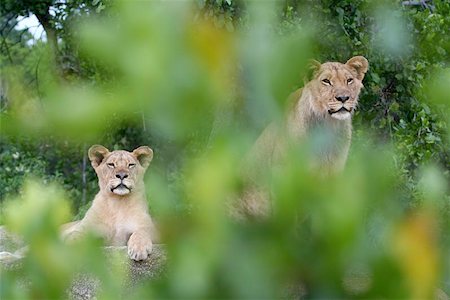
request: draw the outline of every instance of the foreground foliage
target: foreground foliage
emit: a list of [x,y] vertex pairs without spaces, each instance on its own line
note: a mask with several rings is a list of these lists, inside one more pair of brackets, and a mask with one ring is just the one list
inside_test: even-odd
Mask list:
[[[2,222],[25,237],[31,247],[22,272],[2,271],[1,298],[62,298],[74,275],[81,271],[95,274],[105,282],[102,297],[111,298],[125,292],[128,297],[255,298],[284,296],[291,286],[304,285],[310,297],[360,297],[431,298],[438,287],[449,293],[449,236],[450,231],[448,99],[450,74],[448,69],[450,6],[446,1],[434,1],[433,11],[368,1],[289,1],[283,6],[269,1],[262,3],[225,0],[167,3],[118,1],[98,9],[100,1],[96,0],[89,19],[84,13],[69,19],[55,18],[61,41],[56,52],[41,41],[29,46],[22,39],[14,46],[4,39],[13,60],[2,54],[1,59],[8,89],[1,94],[1,200],[8,198],[2,206]],[[343,61],[356,54],[368,57],[370,66],[355,123],[354,140],[347,169],[337,177],[327,178],[309,173],[304,167],[310,153],[315,151],[315,143],[292,149],[283,165],[266,175],[271,187],[275,213],[269,220],[236,224],[228,218],[225,203],[242,189],[241,169],[242,159],[263,127],[271,120],[278,119],[284,110],[286,97],[308,77],[308,59]],[[106,270],[97,241],[87,240],[73,248],[60,243],[57,234],[57,225],[69,220],[68,201],[81,215],[97,190],[95,176],[86,160],[86,149],[95,142],[114,148],[132,149],[145,143],[155,149],[155,158],[147,179],[149,203],[168,243],[169,274],[159,282],[145,283],[131,294],[119,285],[122,273]],[[363,274],[370,280],[360,289],[344,283]],[[19,278],[31,278],[31,287],[24,289]],[[66,56],[77,66],[61,63]],[[64,187],[65,193],[50,183],[54,181]],[[73,8],[83,2],[67,1]],[[33,175],[29,183],[24,186],[23,180]],[[307,19],[312,14],[317,22]]]

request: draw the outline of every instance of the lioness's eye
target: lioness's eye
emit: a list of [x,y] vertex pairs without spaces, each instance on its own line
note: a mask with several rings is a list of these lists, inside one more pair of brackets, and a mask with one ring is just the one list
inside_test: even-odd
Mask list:
[[327,79],[323,79],[322,82],[326,84],[331,85],[331,82]]
[[107,163],[107,166],[110,168],[114,168],[115,167],[114,163]]
[[349,78],[348,80],[347,78],[347,82],[349,85],[349,83],[353,82],[353,78]]
[[130,168],[134,168],[136,164],[132,163],[131,163],[127,166]]

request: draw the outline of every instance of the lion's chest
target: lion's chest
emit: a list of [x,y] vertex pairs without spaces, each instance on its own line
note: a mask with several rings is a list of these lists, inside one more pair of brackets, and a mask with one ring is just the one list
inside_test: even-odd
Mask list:
[[136,231],[136,225],[132,223],[129,222],[125,223],[122,222],[114,225],[113,234],[110,243],[113,245],[122,246],[127,245],[128,240],[130,237],[132,233]]
[[111,212],[111,217],[109,218],[108,231],[107,238],[108,236],[108,244],[116,246],[123,246],[127,245],[128,240],[132,233],[136,231],[138,226],[137,222],[135,220],[136,216],[131,212],[123,211]]
[[326,124],[328,123],[319,124],[315,127],[311,129],[308,135],[311,147],[312,147],[313,158],[316,164],[322,168],[331,169],[336,171],[343,169],[348,154],[351,138],[351,124],[347,122],[341,122],[341,124],[334,121],[332,122],[338,124]]

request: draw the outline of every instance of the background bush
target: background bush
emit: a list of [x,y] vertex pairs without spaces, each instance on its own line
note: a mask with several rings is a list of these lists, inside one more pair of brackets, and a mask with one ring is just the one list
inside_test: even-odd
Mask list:
[[[2,220],[21,233],[35,231],[35,235],[49,237],[31,253],[24,272],[39,277],[32,267],[34,262],[40,262],[39,251],[67,250],[67,257],[79,257],[64,270],[59,269],[47,280],[64,273],[62,283],[50,287],[36,283],[29,293],[12,284],[15,274],[2,277],[2,286],[9,283],[12,289],[1,289],[9,297],[40,295],[48,297],[61,296],[78,264],[89,263],[61,245],[54,236],[56,220],[34,227],[19,215],[9,214],[16,204],[31,208],[33,195],[41,195],[50,182],[57,182],[65,191],[64,197],[72,203],[75,220],[81,217],[97,191],[96,177],[86,157],[86,150],[93,144],[102,144],[111,149],[132,149],[145,143],[155,150],[155,158],[147,176],[149,203],[167,238],[170,258],[169,276],[158,284],[143,287],[134,296],[213,298],[279,297],[288,282],[303,282],[311,297],[429,297],[437,286],[449,292],[448,235],[450,229],[448,100],[450,4],[446,1],[427,1],[426,5],[402,6],[400,1],[308,1],[252,2],[227,0],[162,3],[115,1],[12,1],[1,2],[1,138],[0,143]],[[239,175],[241,160],[260,132],[270,121],[280,118],[288,95],[308,78],[308,59],[344,62],[355,55],[364,55],[370,62],[354,123],[355,132],[348,167],[343,176],[322,181],[301,168],[308,156],[305,149],[293,149],[287,164],[274,171],[270,180],[277,212],[269,221],[252,224],[231,224],[222,205],[242,189],[242,180]],[[17,16],[36,15],[45,29],[47,40],[34,40],[29,33],[16,30]],[[370,274],[370,286],[355,295],[341,281],[356,269]],[[101,264],[94,264],[92,271],[107,281],[108,276]],[[41,212],[51,214],[48,203],[43,202]],[[94,251],[88,242],[79,252]],[[27,177],[40,184],[22,185]],[[120,288],[111,283],[110,292]]]

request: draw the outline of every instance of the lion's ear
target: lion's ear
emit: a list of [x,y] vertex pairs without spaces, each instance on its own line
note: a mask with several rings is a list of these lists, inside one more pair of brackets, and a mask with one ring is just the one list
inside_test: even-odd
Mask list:
[[153,153],[152,149],[147,146],[141,146],[137,148],[136,148],[132,153],[143,167],[146,168],[148,167],[153,157]]
[[357,72],[357,78],[362,81],[368,69],[369,64],[366,58],[362,56],[356,56],[349,59],[345,64],[352,68]]
[[109,150],[105,147],[101,145],[92,145],[88,151],[88,155],[91,162],[91,164],[94,168],[98,167],[109,152]]
[[319,70],[321,66],[321,63],[319,61],[312,59],[308,61],[309,68],[315,71]]
[[308,68],[309,70],[308,74],[310,75],[309,78],[310,79],[315,78],[317,74],[319,71],[321,67],[321,63],[319,61],[312,59],[308,61]]

